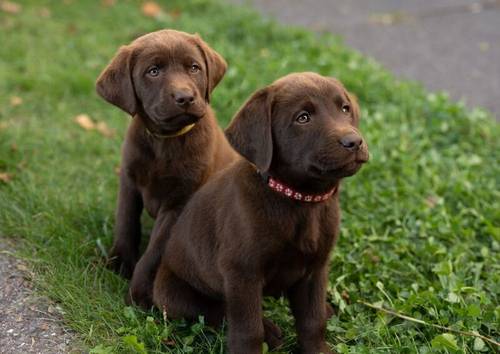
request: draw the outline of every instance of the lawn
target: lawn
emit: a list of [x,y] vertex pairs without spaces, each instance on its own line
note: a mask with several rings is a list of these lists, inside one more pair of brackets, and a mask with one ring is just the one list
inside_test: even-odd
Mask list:
[[[343,216],[341,238],[331,260],[329,299],[338,309],[338,315],[328,321],[328,340],[339,353],[448,353],[497,352],[500,347],[480,338],[455,332],[473,332],[500,341],[500,127],[484,110],[467,110],[462,103],[451,102],[445,94],[427,92],[416,84],[398,81],[381,66],[346,47],[337,37],[282,27],[264,20],[253,12],[223,4],[216,0],[182,0],[158,1],[164,11],[155,17],[145,16],[138,1],[45,1],[25,0],[17,13],[0,12],[0,235],[18,240],[19,256],[28,260],[34,271],[37,288],[62,306],[66,325],[76,332],[80,341],[74,345],[100,353],[224,353],[224,334],[198,323],[166,322],[155,312],[144,313],[123,304],[126,282],[105,268],[104,259],[112,240],[120,147],[130,117],[99,99],[94,90],[94,80],[119,46],[144,33],[167,27],[198,33],[228,60],[229,70],[213,96],[213,105],[223,127],[251,92],[285,74],[296,71],[314,71],[339,78],[358,96],[362,109],[362,129],[370,147],[372,160],[355,177],[345,180],[341,197]],[[284,300],[267,299],[264,312],[285,328],[286,344],[281,352],[291,352],[295,347],[294,323]],[[419,323],[374,309],[366,304],[391,309],[424,323]],[[75,116],[86,114],[98,127],[75,123]]]

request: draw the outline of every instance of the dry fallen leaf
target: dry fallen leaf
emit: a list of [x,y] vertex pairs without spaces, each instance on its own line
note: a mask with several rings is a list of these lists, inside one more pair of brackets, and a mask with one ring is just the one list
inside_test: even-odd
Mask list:
[[106,122],[95,122],[86,114],[79,114],[73,119],[79,126],[88,131],[95,130],[104,136],[110,138],[115,135],[115,131],[107,126]]
[[425,200],[426,205],[430,208],[433,208],[439,203],[440,199],[439,197],[433,195],[429,195]]
[[350,297],[347,291],[345,290],[343,290],[341,294],[341,296],[345,301],[349,301],[350,299]]
[[105,122],[98,122],[96,126],[97,131],[103,135],[104,136],[109,138],[114,136],[114,132],[115,133],[113,129],[109,128]]
[[11,106],[17,106],[21,104],[22,104],[23,101],[21,97],[15,96],[11,96],[10,98],[10,102]]
[[102,0],[102,5],[104,5],[106,7],[111,7],[115,5],[116,4],[116,0]]
[[121,169],[121,167],[120,166],[116,166],[114,169],[114,171],[116,175],[120,175]]
[[142,4],[142,12],[145,16],[152,17],[158,17],[162,12],[162,10],[160,6],[156,3],[152,1],[148,1]]
[[2,172],[0,172],[0,181],[6,183],[10,182],[12,179],[12,175],[8,173]]
[[490,48],[490,43],[488,42],[479,42],[478,45],[481,52],[485,52],[489,50]]
[[390,12],[386,13],[374,13],[369,15],[369,19],[370,23],[378,25],[389,26],[400,23],[414,22],[415,18],[408,14],[403,12]]
[[181,11],[179,9],[175,9],[171,11],[170,10],[169,14],[173,20],[177,20],[181,15]]
[[17,264],[16,267],[19,270],[23,272],[27,272],[28,270],[28,269],[25,265],[21,264]]
[[20,13],[22,9],[21,5],[18,4],[13,2],[7,1],[1,1],[0,4],[0,9],[5,12],[8,13],[12,14],[16,14]]
[[48,18],[51,17],[51,13],[50,9],[49,9],[46,7],[42,7],[39,11],[39,13],[40,17],[44,18]]
[[175,346],[176,344],[175,340],[171,339],[162,339],[162,341],[165,345],[170,346]]
[[74,120],[81,127],[86,130],[91,130],[95,129],[95,124],[87,114],[80,114],[76,116]]

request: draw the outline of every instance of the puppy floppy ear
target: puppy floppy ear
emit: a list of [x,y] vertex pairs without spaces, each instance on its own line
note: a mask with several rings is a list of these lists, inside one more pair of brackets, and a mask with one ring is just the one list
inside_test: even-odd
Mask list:
[[261,172],[265,172],[270,168],[273,152],[272,130],[271,123],[271,95],[269,87],[255,92],[237,113],[228,127],[225,131],[226,136],[233,148],[249,161],[256,165]]
[[213,90],[221,80],[225,73],[227,68],[227,64],[223,57],[213,49],[205,42],[201,38],[197,33],[194,37],[197,45],[203,54],[205,61],[206,70],[207,86],[205,94],[205,98],[207,102],[210,102],[210,95]]
[[122,46],[115,56],[99,76],[96,82],[96,92],[108,102],[120,108],[131,115],[135,115],[137,108],[137,103],[132,78],[131,65],[132,49],[128,46]]

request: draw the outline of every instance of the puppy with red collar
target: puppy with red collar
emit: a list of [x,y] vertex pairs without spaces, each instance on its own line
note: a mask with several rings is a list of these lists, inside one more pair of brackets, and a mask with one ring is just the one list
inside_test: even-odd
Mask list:
[[278,343],[279,330],[262,317],[262,299],[264,295],[288,297],[295,321],[301,353],[333,353],[324,339],[327,315],[326,292],[329,255],[338,236],[340,219],[339,186],[343,178],[354,175],[368,159],[368,148],[359,130],[359,109],[356,102],[339,81],[312,73],[299,73],[289,75],[256,92],[239,111],[225,132],[229,142],[244,157],[218,174],[193,195],[174,226],[154,282],[154,303],[171,318],[205,316],[209,324],[218,325],[226,315],[228,323],[228,345],[230,354],[261,354],[263,341]]

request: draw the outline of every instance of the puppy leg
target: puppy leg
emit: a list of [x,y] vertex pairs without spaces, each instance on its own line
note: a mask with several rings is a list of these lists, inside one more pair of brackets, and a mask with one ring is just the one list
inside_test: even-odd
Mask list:
[[329,354],[333,353],[325,341],[327,312],[326,293],[326,287],[327,277],[326,266],[314,272],[310,277],[306,277],[302,279],[290,290],[288,294],[292,311],[295,318],[298,341],[301,348],[301,353],[306,354]]
[[147,248],[137,264],[135,268],[126,298],[127,304],[135,304],[144,309],[149,309],[153,304],[153,285],[157,269],[160,263],[162,252],[164,251],[166,242],[170,234],[170,231],[177,218],[177,214],[172,211],[164,213],[160,213],[156,219]]
[[143,202],[140,194],[128,177],[123,172],[121,173],[116,221],[114,242],[109,254],[108,265],[113,270],[126,278],[131,277],[139,255],[139,247],[141,236],[141,227],[140,218],[143,207]]
[[224,283],[224,287],[226,303],[226,313],[228,321],[228,345],[229,353],[234,354],[261,354],[264,337],[264,329],[262,309],[262,286],[261,282],[255,279],[246,279],[240,274],[230,274],[225,276]]
[[[154,284],[153,299],[156,306],[169,318],[175,319],[182,318],[196,320],[200,315],[204,317],[207,324],[214,328],[218,328],[222,325],[225,312],[225,307],[223,301],[214,299],[202,294],[193,288],[187,283],[173,274],[164,263],[159,268],[155,278]],[[271,350],[277,348],[283,344],[281,329],[270,320],[263,318],[262,322],[265,333],[265,340]]]
[[283,345],[283,339],[282,332],[279,326],[278,326],[273,322],[269,319],[263,318],[264,334],[264,340],[268,345],[270,350],[274,350]]
[[176,319],[183,318],[191,320],[195,320],[200,316],[204,316],[206,323],[211,326],[217,328],[222,325],[224,316],[224,306],[222,300],[213,299],[207,296],[202,294],[171,272],[164,263],[159,268],[155,278],[154,284],[153,299],[155,304],[164,314],[168,318]]

